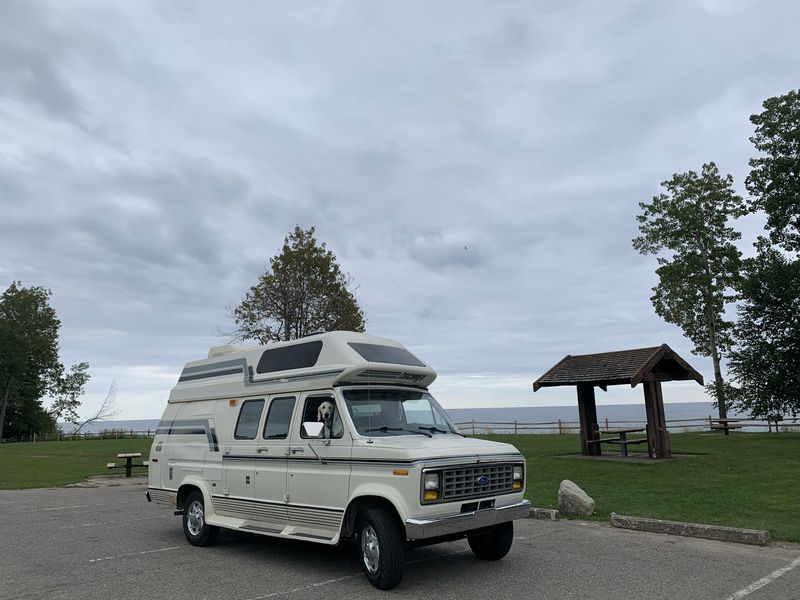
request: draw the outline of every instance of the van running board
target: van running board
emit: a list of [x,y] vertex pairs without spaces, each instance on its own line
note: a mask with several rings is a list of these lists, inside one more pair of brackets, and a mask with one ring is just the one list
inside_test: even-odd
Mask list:
[[329,537],[309,534],[299,533],[291,533],[290,536],[303,538],[330,541],[334,538]]
[[255,525],[243,525],[239,529],[256,531],[274,534],[280,534],[282,531],[282,529],[277,529],[257,526]]
[[[283,534],[286,529],[280,529],[272,528],[249,524],[240,527],[239,529],[272,534]],[[288,537],[294,537],[303,539],[320,540],[329,542],[334,538],[326,536],[295,532],[284,534]]]

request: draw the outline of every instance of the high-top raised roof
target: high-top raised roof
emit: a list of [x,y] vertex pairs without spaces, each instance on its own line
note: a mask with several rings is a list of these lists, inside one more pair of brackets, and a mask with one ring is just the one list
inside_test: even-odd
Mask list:
[[318,334],[291,341],[251,347],[216,347],[209,350],[209,358],[187,363],[170,397],[171,402],[227,396],[317,389],[350,383],[356,384],[371,383],[410,385],[417,387],[427,387],[435,380],[436,372],[395,340],[355,332],[337,331]]

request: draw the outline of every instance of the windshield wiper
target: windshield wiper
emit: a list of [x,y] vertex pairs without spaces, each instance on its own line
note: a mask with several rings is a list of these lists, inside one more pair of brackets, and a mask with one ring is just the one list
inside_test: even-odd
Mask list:
[[417,429],[425,430],[430,432],[445,433],[450,433],[447,431],[439,428],[435,426],[428,427],[419,425]]
[[428,427],[422,426],[418,426],[418,429],[420,429],[432,432],[443,433],[450,433],[462,436],[462,437],[466,437],[465,435],[459,432],[443,430],[443,429],[434,426]]
[[390,431],[403,431],[416,434],[424,435],[431,438],[433,434],[425,432],[411,429],[395,427],[382,426],[378,428],[371,428],[364,430],[366,434],[367,433],[377,431],[385,432]]

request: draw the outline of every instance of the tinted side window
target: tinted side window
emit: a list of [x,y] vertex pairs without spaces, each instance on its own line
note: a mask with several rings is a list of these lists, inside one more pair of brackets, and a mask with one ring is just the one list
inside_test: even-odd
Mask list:
[[282,439],[287,437],[290,423],[295,403],[295,398],[290,397],[286,398],[277,398],[272,401],[270,405],[263,433],[263,439]]
[[425,367],[423,363],[409,352],[403,348],[394,347],[376,344],[362,343],[348,343],[352,348],[367,361],[414,366]]
[[255,439],[257,432],[259,423],[265,402],[262,398],[261,400],[249,400],[244,402],[241,407],[234,434],[234,439]]
[[265,350],[262,355],[255,371],[260,374],[315,366],[323,345],[322,340],[288,346]]

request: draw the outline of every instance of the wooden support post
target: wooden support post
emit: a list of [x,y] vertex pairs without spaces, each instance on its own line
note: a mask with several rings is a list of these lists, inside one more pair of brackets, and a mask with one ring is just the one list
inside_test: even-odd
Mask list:
[[671,458],[671,448],[666,423],[661,385],[659,381],[644,381],[643,385],[647,417],[647,434],[649,454],[650,458]]
[[590,443],[590,441],[599,439],[599,429],[597,421],[596,406],[594,387],[592,384],[581,384],[577,385],[578,407],[580,420],[581,446],[582,454],[592,456],[601,454],[600,443]]

